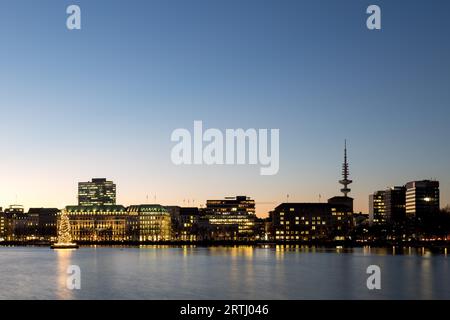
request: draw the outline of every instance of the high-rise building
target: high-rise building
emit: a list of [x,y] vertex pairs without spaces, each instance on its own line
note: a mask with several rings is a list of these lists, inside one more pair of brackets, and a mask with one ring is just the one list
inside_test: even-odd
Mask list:
[[389,188],[385,191],[384,197],[385,213],[387,221],[392,223],[405,221],[406,217],[406,188],[403,186],[397,186]]
[[385,191],[383,190],[381,191],[377,191],[370,195],[369,198],[369,223],[372,224],[383,224],[387,222],[386,214],[385,197]]
[[438,212],[440,208],[439,189],[439,182],[430,180],[423,180],[421,181],[411,181],[406,184],[406,215],[409,217],[416,217],[420,218],[430,214]]
[[116,185],[112,181],[108,181],[103,178],[98,178],[88,182],[79,182],[78,187],[78,205],[83,206],[93,206],[116,205]]

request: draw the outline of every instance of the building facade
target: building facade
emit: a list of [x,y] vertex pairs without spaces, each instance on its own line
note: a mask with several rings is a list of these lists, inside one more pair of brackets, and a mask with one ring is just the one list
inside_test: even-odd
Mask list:
[[7,232],[7,221],[5,213],[4,213],[2,208],[0,206],[0,241],[4,241],[6,240]]
[[403,186],[395,186],[397,187],[392,187],[385,190],[384,197],[385,215],[388,222],[393,223],[400,223],[406,221],[406,188]]
[[181,207],[180,210],[179,221],[179,225],[177,235],[178,235],[177,239],[183,241],[196,241],[201,239],[200,228],[199,230],[200,213],[199,208],[195,207]]
[[385,206],[385,192],[384,190],[380,190],[373,193],[373,194],[369,195],[369,224],[373,224],[377,225],[380,224],[384,224],[387,222]]
[[34,234],[41,240],[56,240],[57,234],[57,225],[58,215],[60,210],[56,208],[30,208],[28,212],[28,216],[31,221],[34,227]]
[[[215,214],[207,212],[202,219],[204,221],[202,225],[204,229],[209,230],[205,233],[207,240],[236,241],[248,241],[255,240],[258,234],[257,229],[257,219],[255,215],[245,214],[240,215],[236,214]],[[205,225],[206,222],[209,225]]]
[[78,206],[101,206],[116,205],[116,185],[112,181],[108,181],[103,178],[92,179],[92,180],[88,182],[79,182],[78,187]]
[[273,228],[272,232],[274,241],[292,242],[297,241],[315,241],[338,240],[345,240],[351,228],[351,219],[352,213],[347,206],[339,205],[334,205],[327,203],[282,203],[273,210],[270,214]]
[[440,199],[439,182],[431,180],[423,180],[421,181],[413,181],[409,182],[405,185],[406,191],[406,216],[420,218],[424,216],[436,213],[440,210]]
[[238,196],[234,197],[226,197],[225,199],[217,200],[207,200],[206,207],[203,211],[201,226],[205,229],[207,229],[206,236],[210,240],[220,240],[245,241],[254,240],[258,234],[256,229],[257,219],[255,212],[255,201],[249,197],[243,196]]
[[29,224],[28,217],[24,210],[23,206],[19,205],[12,205],[5,209],[4,213],[6,221],[5,226],[6,224],[6,240],[11,241],[22,241],[27,240],[31,232],[29,230]]
[[255,201],[249,197],[243,196],[238,196],[234,197],[225,197],[225,199],[217,200],[207,200],[206,205],[206,210],[215,214],[227,214],[240,215],[255,214]]
[[127,212],[125,207],[120,205],[96,206],[89,205],[87,206],[67,206],[66,209],[70,222],[73,241],[87,241],[91,242],[102,241],[121,241],[130,240],[127,218]]
[[151,204],[149,205],[133,205],[127,208],[129,231],[130,240],[143,242],[144,241],[168,241],[172,240],[171,216],[168,210],[164,207],[160,205]]

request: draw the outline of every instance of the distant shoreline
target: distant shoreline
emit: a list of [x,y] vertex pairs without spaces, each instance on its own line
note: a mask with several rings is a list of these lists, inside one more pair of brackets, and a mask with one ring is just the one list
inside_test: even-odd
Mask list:
[[[406,242],[384,241],[370,242],[334,241],[324,241],[310,242],[294,241],[290,242],[260,241],[148,241],[144,242],[122,241],[104,241],[100,242],[84,241],[78,241],[77,244],[81,246],[117,246],[128,247],[151,246],[172,246],[176,247],[183,246],[213,247],[224,246],[252,246],[256,247],[279,246],[293,246],[316,247],[326,247],[331,248],[335,247],[350,248],[359,248],[367,246],[378,248],[407,247],[417,248],[440,249],[450,248],[450,241],[424,241]],[[0,247],[15,246],[50,246],[53,242],[45,241],[4,241],[0,243]]]

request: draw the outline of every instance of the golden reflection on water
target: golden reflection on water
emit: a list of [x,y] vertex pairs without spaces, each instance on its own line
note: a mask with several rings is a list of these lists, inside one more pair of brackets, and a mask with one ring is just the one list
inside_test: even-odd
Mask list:
[[[421,259],[421,271],[419,275],[420,286],[422,294],[421,299],[433,299],[433,285],[432,281],[433,277],[433,270],[431,266],[431,259]],[[431,252],[427,252],[424,256],[431,256]]]
[[67,280],[69,275],[67,272],[68,268],[71,264],[71,257],[74,250],[70,249],[56,249],[57,261],[57,286],[56,291],[58,295],[58,299],[69,299],[73,298],[73,290],[67,289]]
[[363,254],[366,255],[371,255],[371,247],[369,246],[364,246],[363,249]]
[[[255,281],[256,276],[254,267],[255,255],[255,250],[258,250],[253,246],[237,246],[225,246],[207,247],[208,255],[220,257],[224,264],[226,274],[221,275],[228,280],[227,281],[228,285],[236,290],[236,291],[249,290],[257,284]],[[245,277],[241,277],[244,273]]]
[[243,257],[247,259],[252,260],[254,255],[254,250],[256,249],[252,246],[224,246],[222,247],[218,246],[216,247],[208,247],[208,250],[209,254],[214,255],[221,255],[225,254],[230,257],[234,260],[239,257]]
[[[328,252],[340,254],[345,253],[355,253],[362,252],[363,255],[368,256],[373,255],[382,256],[393,255],[391,256],[403,255],[428,257],[433,255],[433,251],[425,247],[420,247],[416,248],[409,246],[373,247],[368,245],[358,248],[347,247],[343,246],[321,247],[302,245],[291,245],[287,244],[285,245],[275,245],[274,248],[277,258],[283,257],[286,252],[315,253],[321,253]],[[448,249],[446,248],[440,249],[440,254],[448,255]]]
[[276,245],[275,250],[275,257],[277,261],[279,261],[284,259],[284,255],[286,250],[285,246],[280,245]]

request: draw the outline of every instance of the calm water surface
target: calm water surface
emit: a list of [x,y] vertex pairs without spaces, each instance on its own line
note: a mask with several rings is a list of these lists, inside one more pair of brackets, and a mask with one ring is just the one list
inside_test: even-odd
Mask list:
[[[0,299],[450,299],[450,264],[446,254],[433,254],[425,250],[407,248],[395,253],[390,249],[361,248],[344,250],[337,249],[290,247],[173,247],[149,246],[140,248],[102,247],[83,247],[74,251],[56,250],[40,247],[0,247]],[[368,290],[366,286],[366,268],[370,265],[379,265],[382,273],[382,290]],[[66,288],[67,268],[71,265],[78,265],[81,270],[81,290],[70,290]]]

